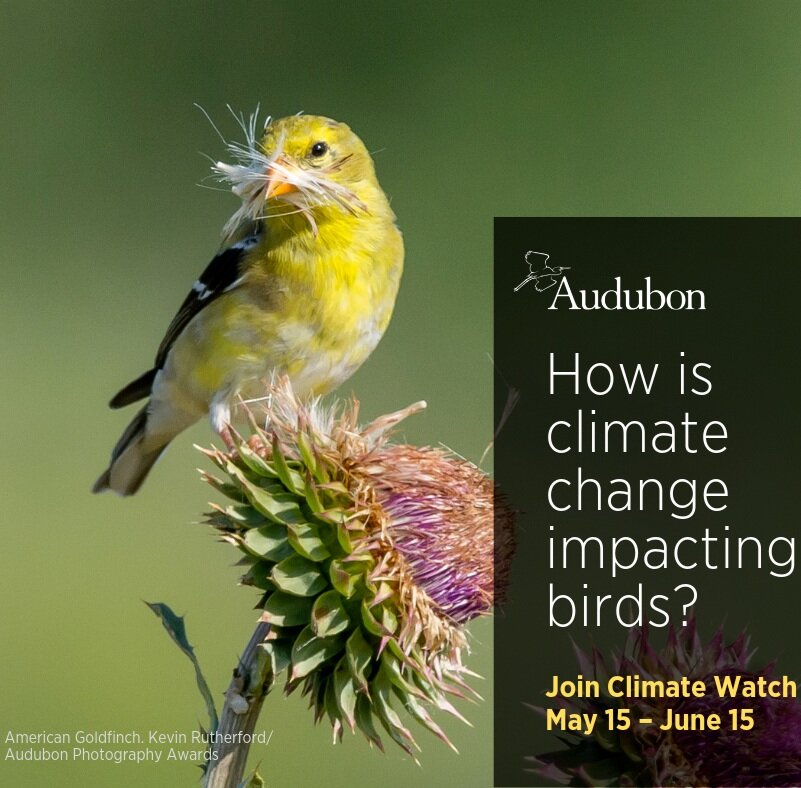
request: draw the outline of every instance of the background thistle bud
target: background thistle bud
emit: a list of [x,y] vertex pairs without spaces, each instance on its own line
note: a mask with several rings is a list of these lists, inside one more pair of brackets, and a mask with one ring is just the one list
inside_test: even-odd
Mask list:
[[[387,432],[402,419],[424,407],[423,402],[359,428],[357,402],[350,403],[341,413],[297,400],[286,382],[271,387],[264,429],[251,419],[253,433],[248,440],[239,438],[234,452],[205,452],[226,475],[225,481],[205,474],[205,479],[234,503],[215,507],[207,521],[245,554],[243,583],[264,590],[259,605],[271,629],[265,645],[275,676],[285,671],[287,693],[299,688],[310,697],[316,720],[328,716],[336,737],[358,728],[372,744],[382,748],[379,726],[410,755],[417,744],[397,712],[401,709],[453,747],[429,711],[439,708],[461,718],[448,697],[479,697],[465,684],[462,652],[466,644],[464,623],[491,610],[493,603],[493,482],[475,466],[442,450],[388,443]],[[504,510],[502,520],[511,528],[512,514]]]
[[[609,708],[634,708],[633,716],[649,716],[654,723],[618,733],[599,725],[591,736],[568,735],[569,747],[532,758],[535,772],[565,785],[688,786],[797,786],[801,784],[801,706],[795,698],[777,697],[753,698],[721,697],[711,689],[703,698],[613,698],[603,693],[600,698],[557,699],[571,711],[604,713]],[[669,630],[665,647],[657,651],[650,642],[646,628],[632,630],[622,655],[607,661],[596,649],[589,655],[575,647],[582,674],[598,678],[604,684],[609,676],[628,674],[663,680],[686,678],[704,681],[709,689],[714,687],[713,676],[739,676],[743,679],[772,678],[773,664],[758,670],[748,667],[754,653],[744,632],[730,644],[725,644],[722,630],[718,630],[708,643],[702,643],[693,617],[685,628]],[[679,713],[718,713],[724,722],[719,731],[658,730],[669,706]],[[745,706],[754,709],[754,727],[749,732],[731,729],[728,710]]]

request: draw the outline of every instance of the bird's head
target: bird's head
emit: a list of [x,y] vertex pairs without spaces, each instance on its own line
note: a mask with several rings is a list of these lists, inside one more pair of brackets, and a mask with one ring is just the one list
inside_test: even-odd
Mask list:
[[255,114],[248,123],[242,122],[246,138],[245,143],[228,143],[228,149],[235,163],[217,162],[212,168],[221,181],[230,185],[233,192],[242,199],[242,204],[226,225],[225,234],[232,234],[243,222],[297,215],[302,216],[316,232],[318,222],[328,216],[366,214],[376,192],[382,194],[376,180],[372,158],[361,140],[347,125],[321,116],[299,115],[266,122],[261,137],[257,138]]

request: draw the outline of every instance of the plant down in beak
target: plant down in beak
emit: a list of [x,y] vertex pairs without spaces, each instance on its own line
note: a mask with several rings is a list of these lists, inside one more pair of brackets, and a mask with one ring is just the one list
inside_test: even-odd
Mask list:
[[266,148],[263,139],[257,138],[257,129],[262,125],[261,134],[265,135],[272,121],[270,115],[259,125],[257,109],[249,118],[233,113],[245,136],[244,142],[233,142],[223,139],[233,163],[214,161],[211,170],[218,181],[229,186],[233,194],[240,198],[241,204],[229,219],[223,229],[223,237],[234,237],[241,226],[267,219],[302,214],[315,234],[318,230],[313,210],[323,206],[333,206],[353,216],[368,209],[352,190],[332,177],[342,166],[349,157],[343,157],[327,166],[313,169],[285,154],[285,140],[282,134]]

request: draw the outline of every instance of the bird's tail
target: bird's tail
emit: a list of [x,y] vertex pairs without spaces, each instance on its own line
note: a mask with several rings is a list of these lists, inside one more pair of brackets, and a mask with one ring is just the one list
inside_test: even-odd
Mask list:
[[94,484],[91,492],[98,493],[109,489],[123,496],[130,496],[137,492],[151,468],[166,447],[169,441],[155,448],[145,445],[144,441],[148,415],[146,405],[137,414],[128,426],[113,450],[110,465]]

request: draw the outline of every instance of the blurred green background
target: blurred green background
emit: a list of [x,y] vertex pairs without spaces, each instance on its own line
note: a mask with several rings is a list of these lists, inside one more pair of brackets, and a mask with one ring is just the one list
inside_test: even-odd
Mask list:
[[[209,170],[199,151],[220,158],[223,146],[193,102],[204,106],[228,137],[238,133],[224,105],[281,116],[303,110],[347,121],[376,153],[378,171],[406,237],[407,268],[393,324],[375,355],[344,388],[359,395],[367,418],[425,397],[430,410],[407,425],[409,440],[445,444],[476,461],[491,438],[492,224],[493,215],[796,214],[801,204],[801,50],[798,45],[801,9],[797,3],[409,2],[64,2],[4,0],[0,3],[0,117],[3,158],[0,212],[3,440],[0,455],[4,516],[0,574],[3,643],[0,652],[0,732],[89,729],[190,731],[204,716],[190,667],[140,600],[165,601],[187,616],[190,638],[218,694],[253,626],[253,592],[236,586],[235,554],[195,524],[210,495],[193,470],[204,462],[191,446],[213,439],[205,424],[178,439],[138,496],[128,501],[87,492],[129,416],[105,408],[111,393],[146,368],[176,306],[216,248],[219,227],[237,205],[234,197],[197,187]],[[488,786],[491,782],[491,681],[484,681],[485,704],[466,710],[475,726],[447,725],[462,753],[457,756],[423,733],[422,770],[394,750],[382,757],[353,736],[335,748],[325,727],[314,728],[303,699],[275,694],[266,705],[261,724],[273,734],[269,747],[253,750],[271,785]],[[0,759],[0,784],[17,786],[192,785],[199,774],[192,765],[16,764]],[[475,624],[471,667],[491,679],[491,625]]]

